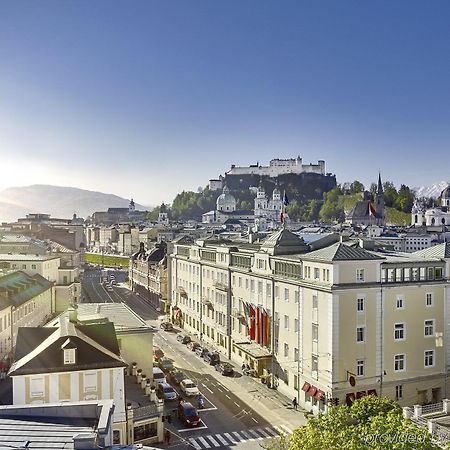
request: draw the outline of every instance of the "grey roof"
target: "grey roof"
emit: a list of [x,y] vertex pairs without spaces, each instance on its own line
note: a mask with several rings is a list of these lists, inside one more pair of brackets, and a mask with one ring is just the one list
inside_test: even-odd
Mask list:
[[415,255],[426,258],[450,258],[450,243],[446,242],[446,243],[439,244],[413,253]]
[[296,234],[282,227],[280,230],[274,233],[266,238],[261,246],[261,251],[264,251],[272,255],[292,254],[301,253],[307,251],[308,247],[305,243],[303,239]]
[[368,260],[380,260],[384,258],[366,250],[360,247],[352,247],[343,243],[336,243],[332,245],[309,253],[305,255],[302,259],[322,261],[326,262],[337,261]]
[[[70,322],[65,318],[61,318],[59,328],[46,328],[45,334],[40,327],[21,327],[18,331],[15,354],[15,361],[10,370],[9,374],[13,376],[17,375],[56,372],[62,372],[103,368],[125,367],[127,363],[121,358],[114,326],[111,322],[88,325],[84,325]],[[68,344],[77,348],[76,364],[63,365],[62,348]]]

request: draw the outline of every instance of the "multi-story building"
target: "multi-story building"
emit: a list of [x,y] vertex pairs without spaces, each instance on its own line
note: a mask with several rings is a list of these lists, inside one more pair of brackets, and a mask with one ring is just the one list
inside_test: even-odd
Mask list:
[[40,275],[35,275],[31,276],[22,271],[8,270],[6,271],[0,271],[0,360],[2,363],[2,369],[8,366],[8,359],[16,343],[17,334],[19,327],[43,325],[50,317],[54,310],[54,299],[55,295],[54,291],[53,284]]
[[415,254],[380,253],[340,242],[313,251],[296,235],[283,228],[259,244],[199,241],[192,244],[181,241],[175,244],[170,258],[171,270],[172,320],[199,336],[201,341],[213,346],[238,364],[245,362],[259,375],[267,375],[287,395],[298,397],[299,404],[315,412],[324,410],[330,402],[351,403],[353,399],[368,394],[387,395],[406,405],[439,400],[447,395],[446,369],[450,355],[445,350],[450,334],[445,318],[450,305],[450,294],[446,290],[446,263],[440,255],[435,256]]

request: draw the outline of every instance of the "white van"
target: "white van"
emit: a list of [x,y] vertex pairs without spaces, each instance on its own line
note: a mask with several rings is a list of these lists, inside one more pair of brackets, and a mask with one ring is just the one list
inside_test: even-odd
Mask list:
[[153,367],[153,379],[155,384],[167,383],[166,378],[166,377],[164,373],[161,369],[157,367]]

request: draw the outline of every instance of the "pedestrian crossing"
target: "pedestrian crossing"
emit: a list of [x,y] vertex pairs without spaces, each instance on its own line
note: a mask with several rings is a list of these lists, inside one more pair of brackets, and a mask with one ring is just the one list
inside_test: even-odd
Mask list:
[[276,425],[249,429],[236,432],[228,432],[206,435],[188,439],[190,443],[195,450],[202,450],[226,446],[235,445],[240,442],[251,441],[260,441],[266,439],[277,437],[281,434],[289,435],[292,434],[292,430],[285,425],[282,424],[278,426]]

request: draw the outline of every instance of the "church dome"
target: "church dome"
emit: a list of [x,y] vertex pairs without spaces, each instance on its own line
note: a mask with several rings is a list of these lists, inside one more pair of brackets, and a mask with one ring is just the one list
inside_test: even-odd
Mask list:
[[235,197],[231,195],[229,190],[227,186],[225,186],[223,190],[223,193],[217,198],[216,205],[216,209],[220,211],[227,211],[231,212],[236,210],[236,202]]
[[450,186],[448,186],[442,191],[441,196],[441,198],[444,199],[450,199]]

